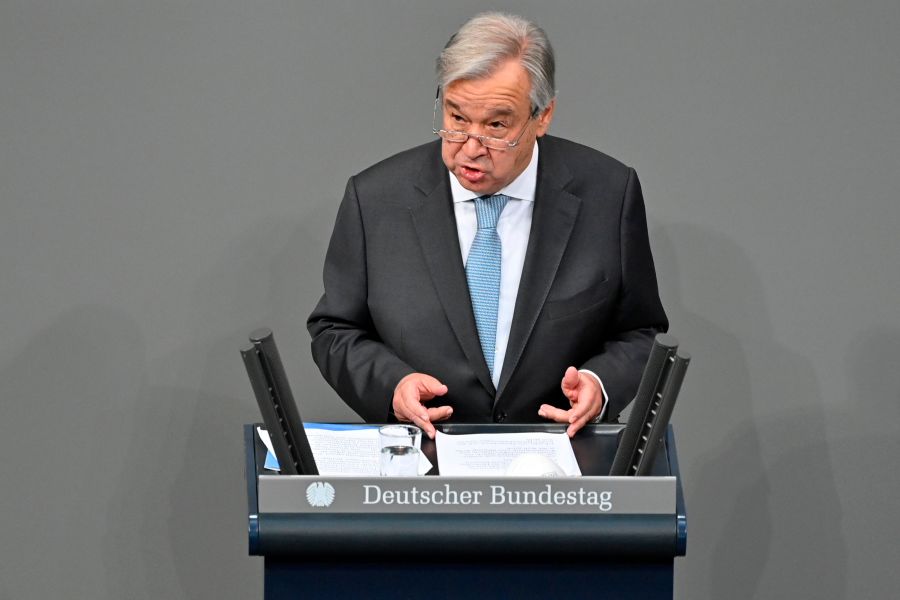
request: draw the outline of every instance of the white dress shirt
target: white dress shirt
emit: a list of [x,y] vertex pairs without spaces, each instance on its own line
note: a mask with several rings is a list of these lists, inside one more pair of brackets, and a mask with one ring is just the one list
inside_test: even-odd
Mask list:
[[[495,389],[498,385],[505,358],[516,300],[531,228],[537,181],[537,173],[539,149],[538,144],[534,144],[531,160],[523,172],[509,184],[495,193],[508,196],[509,200],[500,215],[496,229],[501,242],[501,276],[497,322],[494,369],[491,375]],[[450,182],[459,242],[464,266],[477,231],[477,219],[474,201],[480,195],[463,187],[451,172]],[[607,397],[599,376],[591,371],[581,370],[593,376],[600,384],[604,399],[601,415],[605,413]]]

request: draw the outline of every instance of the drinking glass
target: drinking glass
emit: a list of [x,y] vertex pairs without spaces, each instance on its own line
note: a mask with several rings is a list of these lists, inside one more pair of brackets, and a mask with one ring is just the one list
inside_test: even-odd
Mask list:
[[413,477],[418,475],[419,456],[422,432],[419,428],[411,425],[392,424],[380,428],[379,433],[381,445],[380,464],[380,475],[394,477]]

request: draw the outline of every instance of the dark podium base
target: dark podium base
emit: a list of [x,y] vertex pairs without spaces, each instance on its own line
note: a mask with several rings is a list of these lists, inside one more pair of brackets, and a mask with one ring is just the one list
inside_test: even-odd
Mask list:
[[408,562],[401,559],[394,564],[371,562],[333,563],[301,562],[265,558],[265,599],[272,600],[304,598],[397,600],[409,598],[417,600],[514,598],[518,600],[557,598],[572,600],[583,598],[611,600],[671,600],[673,596],[673,560],[608,563],[599,558],[596,563],[580,565],[566,564],[493,562],[489,564]]

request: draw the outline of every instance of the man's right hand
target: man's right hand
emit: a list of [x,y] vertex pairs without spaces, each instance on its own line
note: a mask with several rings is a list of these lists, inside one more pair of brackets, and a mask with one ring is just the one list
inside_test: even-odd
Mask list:
[[411,422],[420,427],[432,440],[435,435],[435,429],[431,422],[441,421],[450,417],[453,413],[451,406],[441,406],[429,408],[425,407],[422,403],[436,397],[445,395],[449,388],[433,377],[423,373],[411,373],[400,380],[395,389],[392,404],[392,410],[398,420]]

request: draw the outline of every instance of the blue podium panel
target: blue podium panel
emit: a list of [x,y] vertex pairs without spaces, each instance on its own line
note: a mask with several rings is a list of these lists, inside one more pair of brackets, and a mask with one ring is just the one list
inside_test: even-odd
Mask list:
[[[595,477],[608,472],[623,425],[590,425],[571,441],[586,482],[625,486],[625,491],[665,490],[674,495],[670,507],[641,511],[625,509],[613,514],[575,514],[564,510],[545,514],[339,513],[259,512],[261,494],[269,507],[273,488],[289,489],[292,496],[301,494],[289,486],[308,484],[304,478],[274,480],[262,470],[266,450],[256,437],[254,425],[246,425],[245,433],[250,554],[265,557],[265,598],[411,598],[508,597],[513,598],[584,597],[656,599],[672,598],[674,558],[686,554],[686,519],[672,432],[668,431],[665,448],[659,453],[650,478],[615,478]],[[527,431],[563,431],[558,425],[483,425],[443,424],[445,433],[475,433]],[[422,451],[437,466],[433,441],[424,439]]]

